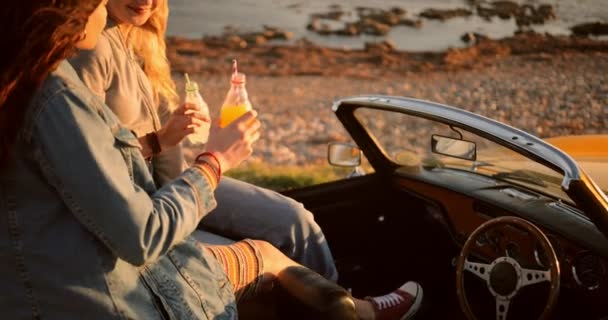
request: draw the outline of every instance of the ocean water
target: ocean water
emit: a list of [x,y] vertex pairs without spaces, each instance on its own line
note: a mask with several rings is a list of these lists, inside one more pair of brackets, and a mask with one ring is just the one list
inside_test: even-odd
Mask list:
[[[419,13],[428,8],[469,8],[469,0],[336,0],[331,1],[317,0],[170,0],[170,15],[168,29],[168,34],[196,38],[206,35],[222,35],[226,26],[231,26],[242,32],[260,31],[266,25],[280,28],[293,33],[295,39],[306,38],[318,44],[334,47],[361,48],[365,42],[373,42],[388,39],[394,42],[399,49],[414,51],[437,51],[452,47],[461,47],[467,45],[460,40],[461,35],[470,32],[482,33],[494,39],[512,35],[517,29],[514,19],[506,20],[498,18],[487,21],[477,16],[454,18],[444,22],[417,17]],[[393,27],[387,36],[382,37],[368,36],[349,37],[337,36],[321,36],[306,29],[311,13],[329,12],[331,5],[339,5],[343,11],[352,13],[351,19],[355,17],[354,8],[359,6],[386,9],[397,6],[407,10],[406,18],[423,20],[423,25],[419,29],[403,26]],[[608,22],[608,0],[518,0],[519,4],[552,4],[558,18],[531,28],[538,32],[545,32],[556,35],[570,35],[570,27],[580,23],[591,22]]]

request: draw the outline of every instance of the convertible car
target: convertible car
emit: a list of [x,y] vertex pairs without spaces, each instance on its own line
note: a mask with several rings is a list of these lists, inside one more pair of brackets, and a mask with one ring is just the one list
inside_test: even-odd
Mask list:
[[420,281],[424,289],[424,307],[415,319],[608,319],[608,139],[608,135],[552,138],[546,141],[502,123],[453,107],[414,99],[380,96],[361,96],[339,100],[333,106],[333,110],[356,144],[332,143],[329,147],[329,162],[335,165],[358,167],[362,151],[370,165],[357,168],[352,176],[342,180],[283,192],[305,204],[324,230],[340,273],[339,283],[360,297],[386,293],[408,280]]

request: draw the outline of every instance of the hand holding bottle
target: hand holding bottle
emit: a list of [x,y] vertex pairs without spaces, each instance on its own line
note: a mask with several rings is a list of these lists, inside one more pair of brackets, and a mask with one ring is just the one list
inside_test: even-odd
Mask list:
[[181,142],[185,137],[200,130],[200,127],[209,126],[210,119],[199,112],[195,112],[199,109],[197,105],[189,103],[184,103],[175,110],[167,121],[157,133],[159,142],[163,150],[174,146]]
[[259,131],[261,124],[257,117],[257,112],[253,111],[249,111],[227,126],[223,128],[216,123],[212,125],[209,140],[206,146],[206,151],[214,153],[217,157],[223,172],[235,167],[250,156],[253,150],[252,144],[259,139],[260,135]]

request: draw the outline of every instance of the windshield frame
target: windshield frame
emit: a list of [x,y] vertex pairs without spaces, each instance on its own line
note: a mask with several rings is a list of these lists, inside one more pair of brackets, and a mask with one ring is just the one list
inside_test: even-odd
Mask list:
[[[575,206],[575,202],[571,199],[561,186],[564,177],[561,171],[550,167],[503,146],[494,141],[478,135],[462,128],[426,118],[380,109],[361,107],[354,111],[355,116],[366,129],[386,157],[396,165],[414,166],[419,165],[425,169],[456,169],[478,175],[482,175],[498,183],[506,183],[527,189],[532,192],[543,194],[550,198],[568,203]],[[466,142],[465,151],[472,154],[465,157],[460,154],[463,150],[458,147],[454,147],[454,142]],[[440,148],[447,152],[438,151],[434,142],[436,137],[448,138]]]
[[608,198],[590,178],[582,171],[577,163],[569,155],[541,139],[526,132],[489,118],[461,109],[437,103],[411,98],[375,95],[349,97],[335,101],[332,108],[338,118],[357,143],[364,151],[370,162],[378,172],[393,171],[398,165],[392,162],[377,145],[370,133],[354,115],[354,111],[361,107],[380,109],[402,113],[435,121],[448,125],[456,126],[489,140],[559,172],[564,175],[561,186],[566,193],[592,220],[608,239]]

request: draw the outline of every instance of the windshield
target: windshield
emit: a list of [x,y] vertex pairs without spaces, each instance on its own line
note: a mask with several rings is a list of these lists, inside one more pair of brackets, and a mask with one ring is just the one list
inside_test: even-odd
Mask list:
[[[361,107],[355,111],[355,116],[368,131],[379,147],[393,162],[404,165],[409,165],[413,161],[421,164],[426,168],[440,168],[466,171],[487,176],[497,180],[515,184],[572,203],[572,201],[561,188],[561,183],[564,178],[563,174],[528,158],[521,154],[496,143],[488,139],[460,128],[453,128],[443,123],[398,112]],[[473,142],[476,146],[476,160],[468,160],[432,152],[432,135],[455,138]]]

